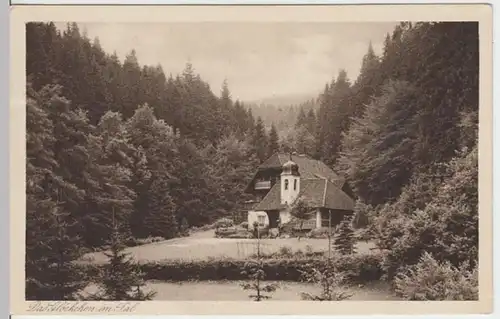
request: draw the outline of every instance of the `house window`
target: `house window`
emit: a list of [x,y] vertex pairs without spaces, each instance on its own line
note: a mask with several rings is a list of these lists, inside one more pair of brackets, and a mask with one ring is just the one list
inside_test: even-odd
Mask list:
[[294,183],[294,190],[298,189],[297,188],[297,181],[295,178]]
[[288,179],[285,179],[284,189],[287,190],[288,190],[288,186],[289,182]]
[[261,215],[259,216],[258,217],[258,222],[259,226],[264,226],[265,224],[265,216]]

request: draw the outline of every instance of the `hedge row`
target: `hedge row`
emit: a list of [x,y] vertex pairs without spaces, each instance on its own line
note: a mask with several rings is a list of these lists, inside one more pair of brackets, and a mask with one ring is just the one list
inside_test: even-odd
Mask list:
[[[248,278],[241,274],[247,260],[228,259],[224,258],[201,261],[186,261],[170,260],[141,264],[141,269],[149,280],[174,281],[205,280],[244,280]],[[347,277],[354,283],[365,283],[371,281],[379,280],[383,274],[380,264],[382,258],[380,254],[359,254],[361,255],[341,256],[335,257],[331,262],[334,267],[340,271],[344,271]],[[321,268],[326,266],[328,262],[326,258],[281,258],[279,259],[267,259],[263,260],[263,269],[266,274],[266,280],[293,281],[302,281],[301,271],[313,267]]]

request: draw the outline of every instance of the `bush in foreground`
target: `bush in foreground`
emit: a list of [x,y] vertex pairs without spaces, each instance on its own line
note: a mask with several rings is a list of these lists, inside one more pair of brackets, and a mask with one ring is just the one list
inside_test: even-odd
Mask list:
[[478,300],[478,276],[477,267],[470,271],[467,269],[466,264],[458,268],[454,267],[448,262],[441,263],[436,260],[428,253],[424,253],[419,263],[413,266],[409,267],[407,271],[396,276],[394,280],[395,291],[400,296],[408,300],[418,300],[422,301],[429,300]]
[[304,277],[305,281],[310,283],[319,284],[321,288],[320,294],[313,294],[305,292],[300,293],[303,300],[318,301],[340,301],[348,299],[353,295],[345,290],[345,276],[344,272],[339,271],[332,265],[327,264],[320,268],[312,267],[307,267],[307,269],[302,272]]

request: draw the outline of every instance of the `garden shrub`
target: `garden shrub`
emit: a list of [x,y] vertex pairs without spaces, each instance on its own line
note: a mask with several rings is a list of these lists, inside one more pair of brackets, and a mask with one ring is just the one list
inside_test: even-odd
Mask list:
[[245,221],[243,222],[238,226],[245,229],[248,229],[248,223],[249,222]]
[[406,271],[396,276],[394,282],[395,292],[400,296],[408,300],[478,300],[478,278],[477,267],[472,270],[467,269],[468,265],[465,263],[459,268],[452,266],[450,262],[439,262],[428,253],[424,253],[417,264],[409,267]]
[[214,224],[215,228],[228,227],[234,226],[234,221],[232,219],[226,218],[219,218]]
[[[294,251],[290,246],[283,246],[277,251],[270,253],[261,253],[261,258],[266,259],[294,258],[302,259],[305,258],[322,258],[326,256],[326,252],[322,251],[314,251],[311,245],[307,245],[304,253],[301,249]],[[256,258],[256,254],[252,254],[249,258]]]
[[209,224],[205,225],[202,226],[195,230],[206,231],[211,230],[216,228],[216,226],[214,222],[213,224]]
[[285,256],[289,257],[293,256],[293,251],[291,247],[287,246],[281,246],[279,250],[279,255],[281,256]]
[[328,238],[329,233],[329,229],[326,227],[322,227],[320,228],[316,228],[311,230],[307,235],[307,237],[311,238],[320,239]]
[[265,226],[258,226],[253,225],[253,227],[250,231],[249,229],[251,235],[250,238],[257,238],[258,236],[261,238],[267,238],[269,235],[269,227]]
[[215,236],[219,238],[247,238],[249,233],[248,229],[237,227],[220,227],[222,228],[217,228],[215,231]]
[[[147,274],[148,279],[171,281],[202,280],[244,280],[247,278],[241,274],[241,270],[245,267],[247,260],[243,259],[217,258],[219,259],[197,260],[190,261],[184,260],[170,260],[146,263],[141,265],[143,272]],[[334,256],[332,262],[336,269],[345,273],[346,278],[354,283],[362,283],[379,280],[383,274],[380,265],[382,255],[378,253],[371,253],[367,254],[359,254],[341,257],[342,256]],[[321,268],[329,261],[325,258],[309,257],[278,258],[263,258],[263,263],[262,268],[265,273],[266,280],[289,281],[302,281],[301,273],[305,270],[311,267]]]

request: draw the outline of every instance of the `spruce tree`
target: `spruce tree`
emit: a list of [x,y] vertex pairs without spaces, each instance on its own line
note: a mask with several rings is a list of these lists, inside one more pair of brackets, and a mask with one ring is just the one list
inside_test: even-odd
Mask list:
[[299,111],[295,125],[296,128],[300,127],[307,124],[307,118],[304,109],[301,107]]
[[264,124],[261,117],[258,117],[253,131],[252,141],[252,145],[254,150],[254,153],[260,161],[261,163],[267,158],[268,144],[267,138],[265,130]]
[[264,266],[261,254],[260,239],[260,234],[257,223],[253,224],[253,229],[257,239],[256,244],[257,251],[256,258],[252,260],[247,261],[244,265],[242,272],[243,275],[247,275],[251,282],[246,282],[241,284],[243,290],[250,290],[254,292],[248,297],[258,302],[264,300],[270,299],[271,297],[269,294],[275,291],[278,287],[276,283],[268,283],[262,282],[265,280],[266,276],[264,269]]
[[112,226],[111,238],[108,242],[111,248],[105,254],[109,259],[108,263],[103,266],[97,283],[99,286],[99,291],[91,296],[91,299],[116,301],[135,300],[140,301],[151,300],[157,293],[152,291],[146,292],[143,289],[145,283],[144,276],[141,272],[137,263],[124,251],[126,247],[118,225],[116,224]]
[[307,292],[301,292],[300,295],[302,300],[315,301],[340,301],[348,299],[354,295],[348,292],[345,286],[346,281],[345,274],[337,269],[329,262],[328,264],[323,266],[307,265],[304,270],[300,270],[305,281],[319,286],[322,291],[318,294]]
[[315,140],[313,135],[310,133],[305,125],[298,127],[295,132],[294,147],[299,153],[304,154],[310,155],[314,155],[314,144]]
[[25,271],[26,275],[26,300],[76,300],[81,299],[80,292],[88,285],[88,278],[83,268],[73,262],[82,256],[84,252],[81,238],[74,233],[75,222],[68,213],[64,212],[60,206],[49,198],[43,198],[39,195],[27,194],[26,257]]
[[178,233],[178,228],[177,219],[175,214],[176,206],[172,197],[170,194],[170,188],[168,184],[168,177],[164,175],[160,175],[153,181],[149,189],[149,211],[145,212],[144,221],[145,234],[148,236],[159,236],[167,239],[175,237]]
[[346,215],[343,219],[339,227],[338,233],[334,241],[334,248],[343,255],[355,254],[356,250],[356,242],[357,242],[354,231],[352,225],[352,216]]
[[251,108],[248,108],[246,114],[247,112],[247,122],[246,124],[247,134],[251,135],[254,129],[256,122],[255,124],[255,119]]
[[307,114],[306,123],[307,131],[308,129],[309,133],[313,135],[314,136],[316,128],[316,116],[314,110],[315,109],[310,109]]
[[124,95],[122,100],[123,106],[122,108],[123,112],[123,117],[127,119],[134,115],[135,110],[145,101],[140,100],[141,96],[140,92],[141,70],[135,50],[131,50],[131,51],[125,58],[123,65],[123,72],[124,88],[123,93]]
[[269,134],[268,152],[267,156],[269,157],[275,153],[279,150],[279,137],[274,124],[272,124]]

